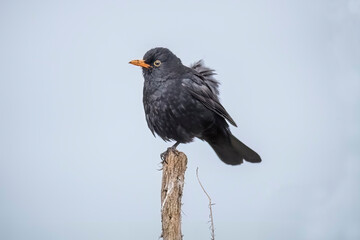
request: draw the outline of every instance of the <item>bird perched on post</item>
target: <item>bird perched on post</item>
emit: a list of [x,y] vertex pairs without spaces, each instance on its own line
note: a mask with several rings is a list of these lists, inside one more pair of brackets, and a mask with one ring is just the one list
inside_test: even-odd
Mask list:
[[171,148],[175,148],[181,143],[187,143],[192,141],[196,137],[207,142],[213,149],[221,160],[226,164],[235,165],[241,164],[244,160],[253,163],[261,162],[261,158],[257,153],[233,136],[226,121],[235,126],[237,125],[221,104],[218,97],[219,92],[218,89],[219,82],[214,78],[215,71],[204,66],[202,61],[198,61],[190,67],[184,66],[179,58],[168,49],[159,47],[149,50],[144,56],[142,60],[133,60],[128,63],[142,67],[144,79],[143,98],[146,120],[149,128],[153,134],[155,133],[161,137],[165,141],[175,140],[176,142]]

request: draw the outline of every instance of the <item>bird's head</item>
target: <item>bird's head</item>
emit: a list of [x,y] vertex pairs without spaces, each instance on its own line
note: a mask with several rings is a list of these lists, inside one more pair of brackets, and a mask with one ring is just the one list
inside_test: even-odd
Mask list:
[[169,73],[174,72],[181,69],[182,64],[180,59],[168,49],[159,47],[158,48],[154,48],[146,52],[142,60],[133,60],[128,63],[142,67],[144,76],[151,75],[155,77],[160,77],[165,76]]

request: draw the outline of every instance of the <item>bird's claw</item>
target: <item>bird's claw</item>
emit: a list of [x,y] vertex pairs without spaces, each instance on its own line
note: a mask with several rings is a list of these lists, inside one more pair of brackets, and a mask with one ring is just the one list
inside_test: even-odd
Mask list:
[[163,164],[166,163],[167,164],[166,158],[167,154],[167,151],[166,151],[162,153],[161,152],[160,157],[162,161],[161,163]]
[[167,163],[166,159],[169,153],[172,152],[176,154],[177,155],[178,153],[176,149],[177,148],[173,146],[168,148],[166,148],[168,149],[164,152],[160,154],[161,160],[162,160],[162,164],[165,164],[163,163],[167,164]]

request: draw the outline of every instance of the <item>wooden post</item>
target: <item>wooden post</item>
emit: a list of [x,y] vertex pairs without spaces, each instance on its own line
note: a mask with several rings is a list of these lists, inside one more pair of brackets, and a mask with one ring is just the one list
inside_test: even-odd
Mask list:
[[161,190],[161,207],[162,229],[162,233],[161,237],[165,240],[182,240],[181,225],[181,200],[183,192],[184,182],[184,177],[187,166],[187,158],[185,154],[176,150],[169,149],[166,154],[163,165],[162,185]]

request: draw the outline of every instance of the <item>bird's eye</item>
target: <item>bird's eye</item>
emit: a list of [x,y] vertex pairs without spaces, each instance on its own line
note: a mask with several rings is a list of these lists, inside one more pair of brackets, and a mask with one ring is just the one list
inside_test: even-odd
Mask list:
[[161,65],[161,61],[160,60],[156,60],[154,63],[154,66],[159,67]]

